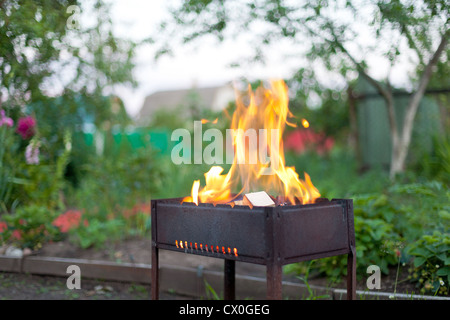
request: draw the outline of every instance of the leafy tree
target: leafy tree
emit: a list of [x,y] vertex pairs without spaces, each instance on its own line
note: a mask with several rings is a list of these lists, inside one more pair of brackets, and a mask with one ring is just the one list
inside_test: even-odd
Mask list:
[[[103,95],[109,95],[116,84],[136,85],[132,75],[134,52],[136,44],[131,41],[119,38],[113,32],[108,6],[102,0],[96,0],[92,8],[82,6],[81,1],[71,0],[37,1],[15,0],[1,0],[0,5],[0,101],[5,107],[24,106],[29,103],[44,100],[50,95],[63,95],[67,100],[74,101],[76,93],[98,99],[96,112],[108,118],[108,110],[101,99]],[[96,22],[91,25],[81,19],[82,10],[89,11],[89,18]]]
[[[253,51],[248,61],[259,62],[264,60],[268,45],[276,45],[282,53],[285,43],[289,42],[298,48],[299,56],[306,56],[312,65],[316,65],[319,60],[322,66],[348,84],[359,75],[365,78],[384,99],[388,111],[392,145],[392,153],[390,173],[392,177],[403,170],[411,139],[414,119],[420,102],[436,68],[448,68],[449,50],[447,46],[449,35],[449,5],[447,0],[379,0],[363,1],[355,0],[339,1],[317,0],[299,2],[280,0],[238,1],[234,0],[186,0],[171,8],[171,19],[162,23],[159,31],[155,38],[161,45],[155,57],[171,53],[173,44],[178,42],[185,43],[210,35],[221,41],[229,38],[234,39],[242,35],[252,34],[251,43]],[[404,119],[397,119],[391,81],[396,67],[406,61],[414,65],[410,78],[412,89],[411,96]],[[387,66],[385,76],[376,78],[374,74],[380,71],[380,64],[369,66],[369,60],[374,57],[382,60],[381,65]],[[448,80],[448,75],[440,71],[438,75],[444,75]]]
[[[109,12],[110,6],[101,0],[89,2],[74,0],[33,1],[23,0],[0,0],[0,109],[16,121],[23,113],[32,114],[37,121],[38,138],[43,151],[40,155],[45,159],[49,169],[43,165],[34,167],[32,172],[23,169],[18,157],[23,157],[27,141],[11,141],[7,144],[2,141],[0,145],[0,169],[8,173],[5,184],[10,195],[12,183],[16,186],[15,194],[25,194],[17,182],[21,176],[26,178],[44,176],[55,189],[61,188],[51,181],[56,181],[54,169],[61,161],[57,161],[68,147],[63,133],[70,135],[88,121],[105,130],[109,130],[115,124],[125,126],[130,120],[120,99],[113,95],[115,86],[121,84],[134,86],[137,82],[133,79],[134,55],[137,44],[129,40],[120,38],[114,33]],[[72,151],[69,165],[79,161],[87,152],[75,147]],[[45,190],[40,180],[36,178],[34,187]],[[7,205],[6,197],[0,191],[0,204]],[[66,161],[62,170],[64,174]]]

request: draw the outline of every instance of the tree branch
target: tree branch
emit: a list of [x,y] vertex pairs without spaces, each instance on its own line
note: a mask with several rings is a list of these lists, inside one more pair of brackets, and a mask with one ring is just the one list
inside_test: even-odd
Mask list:
[[407,26],[403,24],[399,23],[401,31],[406,37],[408,41],[411,48],[414,49],[418,57],[419,61],[420,64],[424,64],[423,54],[420,51],[411,34],[407,28]]
[[398,132],[395,111],[394,106],[394,102],[392,92],[388,82],[388,89],[384,88],[381,83],[376,80],[369,75],[361,63],[359,62],[353,57],[339,40],[333,29],[330,26],[330,31],[334,39],[333,38],[332,44],[336,45],[350,60],[355,66],[358,71],[378,92],[382,96],[386,102],[387,109],[390,128],[393,139],[394,144],[396,143],[398,136]]
[[330,45],[335,46],[344,54],[346,55],[355,66],[357,70],[378,92],[384,99],[386,103],[387,107],[389,123],[391,132],[393,139],[393,143],[396,144],[398,140],[398,132],[395,113],[394,106],[394,102],[392,92],[388,89],[384,88],[380,83],[369,75],[361,63],[356,60],[348,51],[344,46],[334,31],[334,27],[330,21],[325,22],[326,29],[327,27],[333,38],[331,40],[323,36],[318,34],[313,30],[305,23],[303,25],[311,34],[320,38],[329,43]]
[[[419,81],[419,84],[416,91],[411,98],[410,102],[409,102],[405,117],[405,124],[412,123],[414,119],[416,113],[421,100],[423,98],[424,94],[432,75],[434,67],[435,67],[442,53],[445,49],[447,45],[450,32],[449,30],[443,34],[440,43],[434,54],[428,63]],[[412,130],[412,125],[411,128],[405,126],[403,133],[403,138],[407,140],[410,135],[409,130]]]

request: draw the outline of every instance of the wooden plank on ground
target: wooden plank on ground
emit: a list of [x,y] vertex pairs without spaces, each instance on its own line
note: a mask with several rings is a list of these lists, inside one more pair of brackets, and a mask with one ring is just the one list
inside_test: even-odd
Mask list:
[[7,272],[15,272],[20,273],[21,271],[21,258],[2,256],[0,256],[0,271]]
[[151,277],[151,269],[150,265],[144,264],[116,263],[105,261],[100,261],[80,259],[71,259],[47,257],[28,257],[23,259],[22,271],[26,273],[45,275],[50,275],[66,277],[68,276],[67,267],[71,265],[77,265],[80,269],[82,278],[98,279],[144,283],[149,284]]

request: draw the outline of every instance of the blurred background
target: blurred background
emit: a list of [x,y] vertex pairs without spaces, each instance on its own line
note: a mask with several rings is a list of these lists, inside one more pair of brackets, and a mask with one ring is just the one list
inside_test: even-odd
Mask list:
[[[283,78],[289,87],[290,107],[298,128],[287,128],[284,138],[287,165],[295,167],[300,176],[306,171],[324,198],[354,198],[359,273],[364,274],[368,265],[377,263],[385,274],[403,263],[409,279],[421,292],[448,295],[450,276],[449,258],[450,180],[450,121],[449,6],[446,0],[297,1],[279,0],[242,1],[204,0],[168,1],[107,0],[101,1],[36,1],[2,0],[0,7],[0,244],[38,250],[48,242],[69,241],[83,248],[100,247],[111,241],[150,237],[150,199],[189,196],[193,180],[204,178],[208,165],[174,165],[170,159],[171,149],[178,141],[171,141],[171,132],[179,127],[193,131],[193,120],[218,118],[217,124],[204,124],[204,129],[215,127],[225,132],[231,123],[224,113],[233,114],[236,87],[267,85],[270,79]],[[315,271],[332,279],[345,274],[345,261],[331,257],[314,265]],[[294,265],[288,271],[303,272],[305,265]],[[306,129],[299,124],[304,117],[311,125]]]

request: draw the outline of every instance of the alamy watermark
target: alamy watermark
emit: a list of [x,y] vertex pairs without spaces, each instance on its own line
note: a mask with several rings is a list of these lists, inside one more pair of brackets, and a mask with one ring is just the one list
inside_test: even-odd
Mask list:
[[371,274],[368,278],[366,282],[366,284],[367,288],[371,290],[376,289],[381,289],[381,270],[379,266],[375,265],[370,265],[367,269],[367,274]]
[[81,289],[81,270],[79,266],[75,265],[71,265],[67,267],[66,273],[71,274],[68,278],[66,282],[66,284],[67,288],[71,290],[76,289]]
[[[183,128],[176,129],[172,132],[171,141],[177,141],[171,152],[171,159],[173,163],[177,165],[184,164],[200,164],[204,163],[209,165],[216,164],[260,164],[265,166],[261,173],[263,175],[270,175],[275,173],[279,166],[280,129],[261,129],[257,130],[251,128],[244,131],[243,129],[226,129],[226,136],[224,140],[223,133],[219,129],[213,128],[208,129],[203,132],[201,121],[194,121],[194,125],[193,146],[190,131]],[[211,142],[206,146],[203,150],[203,142]],[[225,149],[225,158],[224,155],[224,147]],[[234,143],[237,141],[241,143]]]
[[71,15],[69,17],[67,20],[66,25],[69,30],[78,29],[80,28],[80,16],[81,10],[79,6],[75,5],[71,5],[67,8],[66,13]]

